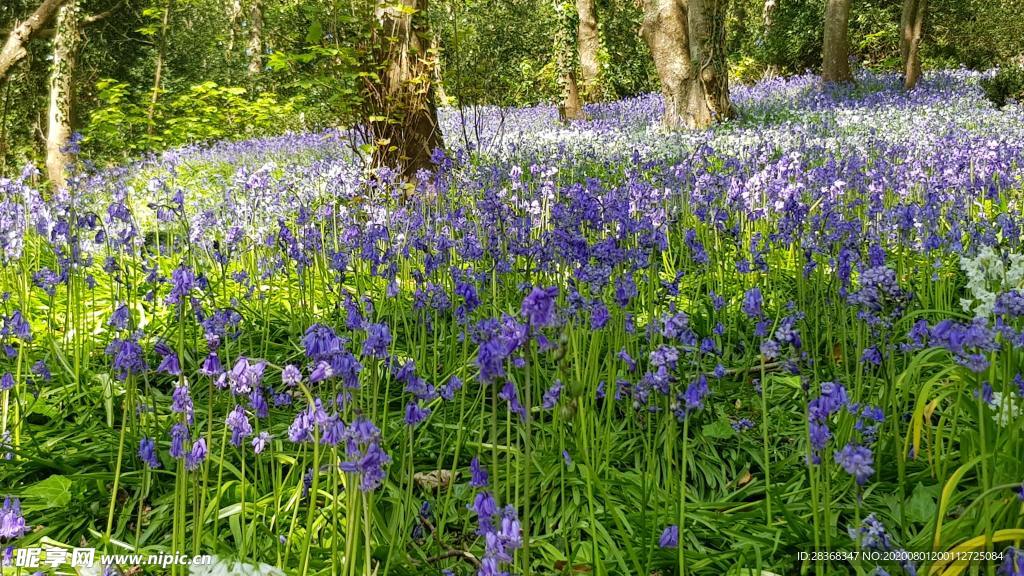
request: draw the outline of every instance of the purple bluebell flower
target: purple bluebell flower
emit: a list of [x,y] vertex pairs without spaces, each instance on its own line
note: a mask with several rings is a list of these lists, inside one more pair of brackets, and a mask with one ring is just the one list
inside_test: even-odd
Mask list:
[[660,536],[659,541],[659,548],[666,549],[674,549],[678,547],[679,541],[679,530],[678,526],[673,524],[665,527]]
[[193,471],[199,467],[205,460],[208,454],[206,442],[205,438],[200,438],[193,443],[191,451],[185,455],[185,468],[189,471]]
[[223,372],[223,368],[220,359],[216,352],[210,352],[204,360],[199,370],[199,373],[204,376],[211,377],[220,376]]
[[557,405],[562,391],[562,382],[556,380],[552,386],[544,393],[542,401],[542,408],[545,410],[551,410]]
[[870,477],[874,473],[873,462],[873,454],[870,448],[850,443],[846,445],[840,450],[835,452],[835,462],[841,466],[845,471],[855,477],[858,484],[863,485]]
[[0,391],[11,390],[15,385],[15,381],[13,375],[9,372],[5,372],[0,378]]
[[170,454],[173,458],[178,459],[184,458],[186,452],[185,445],[190,441],[190,434],[188,429],[184,424],[179,422],[173,425],[170,431],[171,441]]
[[302,380],[302,373],[296,366],[289,364],[282,369],[281,377],[282,382],[285,386],[292,387],[297,386]]
[[0,509],[0,539],[13,539],[21,537],[29,531],[29,527],[26,523],[21,511],[19,498],[12,498],[8,496],[4,500],[3,506]]
[[363,356],[381,359],[388,357],[388,351],[392,340],[390,330],[386,324],[371,323],[366,326],[366,338],[363,344],[362,351]]
[[254,437],[251,443],[255,454],[260,454],[264,452],[272,439],[272,436],[266,431],[262,431]]
[[245,438],[251,435],[253,430],[242,406],[236,405],[234,409],[230,412],[225,421],[225,424],[231,432],[231,443],[237,447],[241,446]]
[[559,294],[559,290],[557,286],[549,287],[533,287],[528,295],[523,299],[520,311],[522,316],[527,319],[528,325],[536,327],[543,327],[551,325],[555,319],[555,300]]
[[143,437],[140,441],[138,452],[140,458],[149,468],[159,468],[161,464],[158,457],[155,442],[153,439]]
[[478,457],[474,457],[471,461],[470,465],[471,475],[470,486],[477,488],[482,488],[488,486],[488,474],[486,470],[481,467]]
[[405,416],[405,423],[409,426],[414,427],[426,419],[432,411],[429,408],[421,406],[418,402],[409,402],[406,407]]

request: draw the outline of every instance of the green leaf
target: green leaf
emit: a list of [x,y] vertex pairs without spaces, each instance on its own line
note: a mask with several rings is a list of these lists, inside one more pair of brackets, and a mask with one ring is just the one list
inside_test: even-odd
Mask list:
[[724,439],[731,438],[735,435],[735,431],[727,420],[719,419],[714,422],[704,425],[701,430],[703,435],[708,438],[719,439]]
[[907,513],[910,520],[916,523],[925,524],[929,522],[934,518],[936,511],[935,493],[938,487],[927,487],[918,482],[907,504]]
[[305,38],[306,43],[311,44],[316,44],[320,42],[323,37],[323,29],[321,21],[314,21],[310,27]]
[[71,502],[73,481],[62,475],[53,475],[29,487],[23,491],[23,496],[32,501],[33,505],[40,509],[55,508],[67,506]]

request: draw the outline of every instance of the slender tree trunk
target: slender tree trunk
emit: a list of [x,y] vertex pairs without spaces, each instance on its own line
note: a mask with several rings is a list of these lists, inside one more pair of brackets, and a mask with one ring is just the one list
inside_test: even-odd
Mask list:
[[0,79],[5,78],[11,67],[27,55],[26,44],[33,39],[67,0],[45,0],[26,20],[16,25],[11,31],[0,52]]
[[254,77],[260,73],[263,67],[262,61],[263,51],[263,18],[260,0],[250,0],[248,40],[247,50],[249,59],[248,68],[248,73],[250,77]]
[[420,169],[432,169],[431,157],[435,148],[443,148],[443,138],[438,124],[433,84],[433,67],[428,48],[430,32],[426,16],[427,0],[402,0],[396,4],[378,0],[376,7],[376,17],[380,27],[377,31],[376,46],[379,51],[378,62],[383,68],[379,83],[374,82],[370,87],[369,123],[374,141],[374,165],[394,168],[404,179],[411,180]]
[[688,97],[692,67],[689,52],[689,34],[685,0],[643,0],[644,15],[641,27],[641,35],[650,49],[659,78],[665,107],[663,121],[666,128],[675,129],[683,127]]
[[563,123],[584,118],[580,93],[575,72],[575,63],[578,49],[577,34],[578,28],[576,7],[568,0],[555,0],[554,4],[557,17],[555,35],[555,55],[560,93],[560,101],[558,105],[559,118]]
[[[772,36],[772,30],[775,20],[775,14],[778,4],[777,0],[765,0],[763,5],[762,20],[763,22],[762,43],[767,46]],[[771,78],[779,75],[778,65],[770,61],[765,71],[765,77]]]
[[60,8],[57,17],[56,34],[53,46],[53,58],[51,75],[46,148],[47,152],[46,165],[49,180],[58,188],[64,187],[66,179],[66,168],[72,158],[67,150],[71,137],[71,125],[75,86],[74,81],[77,59],[77,52],[80,36],[80,14],[77,0],[72,0]]
[[577,37],[580,68],[582,79],[582,91],[585,98],[589,101],[599,100],[602,96],[601,67],[599,58],[600,44],[597,16],[594,0],[576,0],[576,4],[578,19],[578,28]]
[[445,106],[450,105],[450,100],[445,89],[442,73],[442,64],[441,49],[438,36],[434,35],[431,40],[430,57],[433,63],[432,67],[433,73],[433,83],[438,104]]
[[689,0],[688,13],[690,56],[694,67],[689,96],[686,124],[692,128],[704,128],[717,121],[730,117],[732,113],[728,87],[727,40],[725,27],[728,9],[728,0]]
[[243,8],[240,0],[228,0],[226,5],[227,9],[229,32],[228,41],[226,47],[226,54],[229,59],[233,59],[232,57],[237,40],[238,30],[242,16]]
[[147,135],[152,136],[154,128],[154,123],[155,113],[161,88],[163,68],[166,50],[168,29],[170,18],[174,5],[174,0],[168,0],[163,13],[155,65],[154,79],[150,102],[147,113]]
[[927,0],[904,0],[901,21],[901,51],[904,73],[904,85],[906,90],[910,90],[915,87],[922,73],[919,49],[922,36]]
[[824,24],[824,37],[822,59],[822,78],[827,82],[850,82],[853,78],[849,62],[849,51],[848,24],[850,13],[850,0],[827,0]]

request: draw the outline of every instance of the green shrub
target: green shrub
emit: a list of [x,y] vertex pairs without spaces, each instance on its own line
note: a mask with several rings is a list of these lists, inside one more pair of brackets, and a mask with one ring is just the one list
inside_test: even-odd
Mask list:
[[1018,63],[1001,66],[996,74],[990,78],[986,78],[981,81],[981,86],[989,100],[998,107],[1003,107],[1011,100],[1020,101],[1024,100],[1024,66]]

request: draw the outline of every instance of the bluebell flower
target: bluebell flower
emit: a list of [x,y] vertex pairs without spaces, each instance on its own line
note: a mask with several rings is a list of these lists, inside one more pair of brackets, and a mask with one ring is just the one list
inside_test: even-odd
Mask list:
[[855,477],[857,483],[863,485],[874,473],[872,452],[869,448],[851,443],[843,447],[843,449],[835,452],[835,462],[841,466],[845,471]]
[[678,526],[673,524],[665,527],[660,536],[659,541],[659,547],[663,549],[674,549],[678,547],[679,541],[679,530]]
[[19,498],[12,498],[8,496],[4,500],[3,506],[0,509],[0,539],[14,539],[20,537],[29,532],[29,527],[26,523],[21,511]]
[[559,290],[555,285],[550,287],[533,287],[530,293],[523,299],[520,312],[523,317],[527,319],[529,325],[536,327],[544,327],[550,325],[554,322],[555,312],[555,300],[558,296]]
[[161,464],[158,458],[156,447],[154,440],[144,437],[140,441],[138,452],[140,458],[149,468],[159,468]]

